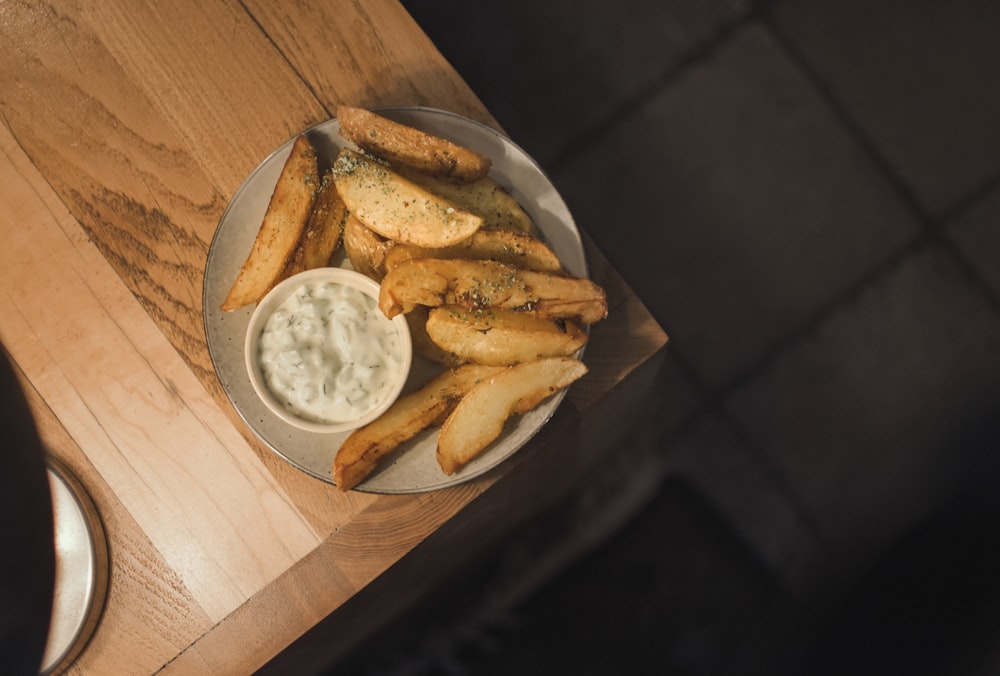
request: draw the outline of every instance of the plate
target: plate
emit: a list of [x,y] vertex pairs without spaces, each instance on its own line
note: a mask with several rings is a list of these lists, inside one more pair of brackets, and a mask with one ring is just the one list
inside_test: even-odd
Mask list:
[[[295,138],[286,141],[260,164],[240,186],[220,220],[208,254],[203,287],[204,320],[209,351],[220,383],[239,415],[267,447],[300,470],[323,481],[332,483],[332,461],[346,434],[317,434],[296,429],[270,412],[254,393],[244,367],[243,342],[252,306],[226,313],[219,308],[251,247],[279,175]],[[381,115],[471,148],[492,158],[491,177],[511,192],[530,215],[569,273],[580,278],[589,274],[581,236],[564,201],[538,164],[522,149],[499,132],[477,121],[446,111],[422,107],[379,108]],[[383,460],[377,470],[354,490],[378,493],[410,493],[434,490],[462,483],[491,470],[521,448],[551,417],[565,396],[565,389],[529,413],[510,420],[501,437],[462,470],[448,477],[439,469],[435,456],[437,430],[428,430]],[[321,163],[330,163],[342,147],[351,145],[339,136],[339,124],[335,118],[304,131],[317,149]],[[441,370],[415,357],[406,391],[411,391]],[[341,251],[332,264],[350,267]]]
[[95,505],[81,482],[64,463],[50,455],[47,460],[50,491],[52,497],[56,567],[55,585],[50,626],[41,672],[45,675],[65,672],[86,646],[97,626],[105,604],[109,581],[109,555],[106,535]]

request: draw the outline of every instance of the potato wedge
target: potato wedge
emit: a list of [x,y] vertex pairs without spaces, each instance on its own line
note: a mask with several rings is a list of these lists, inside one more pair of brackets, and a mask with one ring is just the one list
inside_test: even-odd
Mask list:
[[499,372],[502,368],[473,365],[467,365],[457,369],[446,371],[419,389],[398,399],[387,411],[374,421],[352,432],[342,444],[335,457],[333,467],[333,480],[341,491],[350,490],[372,473],[380,459],[425,429],[439,424],[457,404],[463,396],[480,382]]
[[391,270],[404,260],[416,258],[464,259],[493,260],[520,268],[530,270],[558,273],[563,271],[562,264],[554,252],[541,240],[521,232],[504,229],[481,229],[468,238],[452,246],[434,249],[402,244],[397,245],[388,250],[384,262],[386,271]]
[[511,365],[548,357],[573,355],[587,343],[588,335],[580,325],[572,320],[558,321],[533,316],[520,312],[499,309],[482,311],[470,310],[454,306],[431,308],[424,328],[428,336],[444,353],[453,355],[463,362],[472,362],[490,365]]
[[351,214],[349,214],[345,223],[343,235],[343,243],[346,254],[352,265],[353,269],[377,281],[381,280],[384,275],[384,259],[388,250],[393,247],[394,242],[384,238],[373,231]]
[[400,242],[435,248],[452,245],[470,236],[482,226],[483,218],[442,197],[431,193],[378,162],[346,147],[338,155],[333,165],[333,175],[339,192],[350,212],[370,228],[384,237]]
[[440,431],[437,448],[437,460],[443,472],[451,476],[477,456],[500,435],[508,418],[528,412],[544,400],[577,380],[587,372],[587,367],[580,361],[564,357],[554,357],[521,364],[504,370],[484,380],[469,391],[445,420]]
[[547,273],[524,270],[493,261],[425,259],[412,259],[401,263],[386,275],[381,284],[379,305],[385,315],[390,318],[401,312],[408,312],[418,305],[433,307],[444,305],[458,305],[471,309],[497,308],[527,312],[532,315],[553,319],[577,319],[589,325],[607,317],[606,291],[590,280]]
[[433,341],[427,332],[427,323],[429,315],[429,308],[422,306],[417,306],[412,310],[404,315],[406,319],[410,332],[414,353],[432,363],[448,368],[453,368],[470,360],[460,358],[457,354],[443,348]]
[[296,139],[280,174],[251,250],[221,307],[225,311],[231,311],[257,301],[279,281],[306,225],[314,203],[319,182],[316,151],[307,138],[303,135]]
[[533,220],[516,199],[489,176],[470,183],[460,183],[436,177],[408,168],[399,168],[399,172],[408,179],[424,188],[449,200],[484,218],[483,228],[503,228],[537,236],[539,231]]
[[302,271],[328,265],[333,254],[339,246],[346,221],[349,215],[332,179],[332,175],[328,172],[323,178],[310,217],[297,245],[290,258],[283,277],[288,277]]
[[491,166],[491,160],[486,156],[448,140],[391,120],[365,109],[339,105],[337,112],[341,135],[365,151],[389,161],[412,167],[429,174],[467,182],[474,181],[486,176]]

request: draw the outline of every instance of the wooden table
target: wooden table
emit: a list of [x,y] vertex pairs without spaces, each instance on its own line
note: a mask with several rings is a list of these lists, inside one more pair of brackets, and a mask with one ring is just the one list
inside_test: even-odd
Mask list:
[[[343,492],[296,470],[261,445],[230,404],[213,371],[202,320],[202,283],[208,246],[227,202],[250,171],[277,146],[304,128],[329,118],[339,103],[367,106],[417,104],[450,110],[495,126],[494,119],[395,0],[276,3],[257,0],[109,0],[94,2],[0,2],[0,337],[17,369],[45,443],[81,479],[95,501],[108,533],[111,565],[109,590],[101,623],[73,668],[76,673],[245,673],[261,668],[292,645],[303,668],[342,653],[520,522],[568,492],[613,443],[652,380],[667,337],[632,291],[593,247],[589,248],[593,277],[609,290],[611,316],[595,328],[585,360],[592,371],[574,386],[557,415],[531,443],[495,471],[457,487],[407,496]],[[318,631],[328,631],[323,655],[300,649]]]

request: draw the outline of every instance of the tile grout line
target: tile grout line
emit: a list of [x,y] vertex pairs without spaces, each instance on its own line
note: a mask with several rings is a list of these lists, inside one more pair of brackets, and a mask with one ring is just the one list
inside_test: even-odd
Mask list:
[[921,232],[917,239],[937,246],[952,259],[973,286],[996,312],[1000,314],[1000,295],[996,294],[954,242],[943,232],[947,224],[970,210],[992,192],[1000,187],[1000,172],[988,178],[936,215],[929,214],[921,205],[913,191],[898,174],[863,127],[848,111],[822,76],[814,69],[805,56],[779,27],[769,12],[763,12],[761,16],[763,25],[791,63],[814,89],[835,117],[873,163],[883,177],[896,192],[920,226]]
[[762,350],[758,359],[740,372],[714,387],[710,388],[711,394],[720,399],[727,398],[733,391],[742,387],[755,378],[763,371],[782,353],[815,331],[820,325],[841,308],[856,300],[875,282],[889,273],[908,258],[927,248],[938,246],[937,242],[924,235],[919,235],[905,242],[885,256],[857,279],[829,297],[827,301],[816,305],[814,311],[766,348]]
[[995,312],[1000,315],[1000,296],[963,251],[957,240],[946,232],[948,225],[956,222],[973,210],[995,192],[1000,191],[1000,173],[986,180],[943,213],[935,225],[931,235],[951,257],[970,282],[980,293]]
[[955,201],[948,207],[940,212],[931,222],[932,226],[936,228],[946,227],[948,223],[960,218],[974,208],[982,201],[987,198],[994,192],[1000,190],[1000,171],[993,175],[988,177],[977,186]]
[[753,9],[722,22],[711,34],[691,47],[680,52],[677,58],[647,84],[629,96],[625,97],[601,119],[572,138],[567,140],[547,164],[550,174],[556,173],[592,145],[595,141],[623,123],[632,113],[654,97],[663,89],[684,73],[691,66],[709,58],[728,40],[729,36],[758,17],[759,10]]
[[929,216],[922,208],[912,189],[903,181],[863,127],[846,109],[829,85],[788,37],[769,14],[762,14],[762,24],[790,63],[806,81],[826,106],[828,110],[878,170],[880,174],[896,192],[906,207],[926,232],[932,229],[933,225]]
[[721,397],[716,397],[710,393],[705,396],[695,410],[682,421],[665,432],[661,437],[660,446],[669,448],[672,440],[685,436],[703,422],[712,418],[719,420],[748,451],[752,464],[756,465],[774,491],[793,513],[810,535],[822,546],[828,545],[822,529],[810,510],[808,510],[785,476],[781,474],[768,458],[756,440],[727,410]]
[[[897,189],[907,207],[921,226],[918,233],[885,256],[857,279],[823,303],[816,305],[814,311],[794,328],[762,350],[758,359],[739,373],[716,385],[706,384],[688,360],[682,357],[678,362],[687,376],[703,390],[710,406],[723,403],[730,393],[745,385],[762,371],[781,353],[810,333],[829,316],[858,297],[869,285],[896,267],[907,258],[926,248],[936,247],[949,255],[972,280],[978,290],[988,297],[990,304],[1000,312],[1000,300],[948,237],[941,234],[940,229],[944,222],[938,223],[925,214],[907,187],[901,182],[861,128],[843,109],[836,98],[798,52],[785,39],[769,20],[762,21],[790,59],[819,94],[851,136],[855,138],[886,179]],[[952,219],[967,211],[992,190],[1000,186],[1000,173],[984,183],[948,211],[947,216]]]

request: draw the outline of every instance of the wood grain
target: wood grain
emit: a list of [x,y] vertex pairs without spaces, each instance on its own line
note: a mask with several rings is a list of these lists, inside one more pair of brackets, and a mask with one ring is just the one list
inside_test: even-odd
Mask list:
[[264,0],[251,0],[245,4],[267,34],[287,57],[295,71],[307,82],[316,98],[332,116],[339,104],[369,107],[400,105],[423,105],[447,109],[496,127],[497,123],[426,36],[395,0],[348,0],[330,3],[310,3],[300,12],[288,13],[275,3]]
[[86,488],[99,514],[107,537],[111,568],[107,595],[101,602],[104,608],[100,622],[87,647],[74,665],[82,673],[100,673],[118,665],[128,665],[137,672],[152,673],[212,627],[212,621],[122,504],[38,393],[21,373],[22,384],[43,442],[49,453],[61,460]]
[[[0,221],[23,224],[8,231],[4,247],[9,257],[0,269],[0,333],[16,362],[51,409],[60,411],[60,421],[105,479],[117,487],[119,500],[145,531],[160,534],[155,544],[212,618],[220,619],[320,542],[320,537],[299,515],[282,490],[258,466],[254,454],[220,412],[214,402],[75,223],[59,211],[59,206],[1,128],[0,150],[8,161],[0,164],[0,182],[34,196],[37,200],[0,204]],[[257,514],[236,515],[229,505],[258,504]],[[216,545],[211,551],[191,545],[210,542]]]

